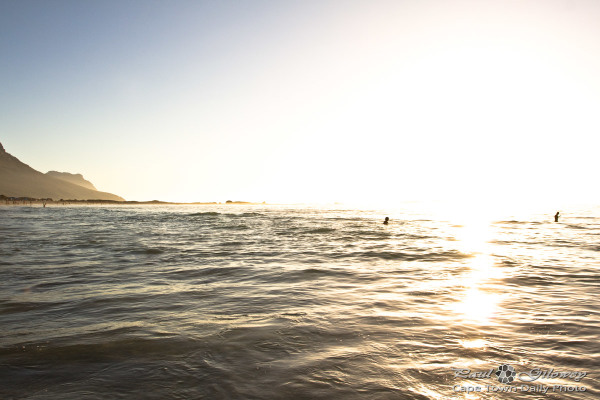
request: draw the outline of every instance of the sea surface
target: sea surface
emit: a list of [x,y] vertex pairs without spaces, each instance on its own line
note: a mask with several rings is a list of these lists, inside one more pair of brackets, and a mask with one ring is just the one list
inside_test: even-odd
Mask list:
[[[565,210],[559,223],[553,221],[554,211],[498,220],[447,218],[414,209],[363,210],[333,207],[241,205],[189,206],[34,206],[0,206],[0,400],[9,399],[597,399],[600,395],[600,213],[598,209]],[[495,373],[502,364],[512,367],[516,374],[514,382],[501,383]],[[392,218],[388,226],[381,224],[385,216]]]

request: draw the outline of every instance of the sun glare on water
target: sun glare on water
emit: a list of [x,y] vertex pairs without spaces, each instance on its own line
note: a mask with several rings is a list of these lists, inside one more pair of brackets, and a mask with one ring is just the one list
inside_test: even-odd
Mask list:
[[489,344],[486,340],[482,339],[474,339],[472,340],[462,340],[458,342],[464,347],[467,348],[481,348],[485,347]]
[[495,260],[493,256],[490,242],[493,234],[491,223],[486,220],[478,219],[459,227],[456,236],[461,252],[475,255],[467,263],[468,271],[457,277],[453,283],[457,291],[460,291],[459,300],[449,306],[450,310],[459,315],[467,322],[480,324],[490,323],[498,310],[500,302],[503,298],[502,294],[496,292],[493,286],[490,286],[490,281],[501,278],[502,274],[501,269],[495,266]]

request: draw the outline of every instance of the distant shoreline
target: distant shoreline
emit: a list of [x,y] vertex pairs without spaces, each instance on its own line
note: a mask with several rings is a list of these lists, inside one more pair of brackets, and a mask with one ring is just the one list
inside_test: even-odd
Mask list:
[[39,199],[24,197],[14,197],[0,196],[0,206],[39,206],[43,207],[50,206],[79,205],[100,205],[104,206],[109,205],[264,205],[268,204],[264,202],[260,203],[241,201],[211,202],[169,202],[157,200],[145,201],[127,201],[105,200],[92,199],[88,200],[67,200]]

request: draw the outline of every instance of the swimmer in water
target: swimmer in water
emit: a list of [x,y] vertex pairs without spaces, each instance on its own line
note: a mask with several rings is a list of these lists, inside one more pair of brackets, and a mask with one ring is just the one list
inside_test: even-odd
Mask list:
[[559,218],[559,213],[558,210],[554,217],[555,222],[558,222]]
[[389,217],[385,217],[385,219],[383,223],[384,225],[388,225],[389,219]]

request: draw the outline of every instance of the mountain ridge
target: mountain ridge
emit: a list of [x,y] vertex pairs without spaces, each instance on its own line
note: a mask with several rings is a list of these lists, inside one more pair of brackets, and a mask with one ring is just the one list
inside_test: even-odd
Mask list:
[[72,200],[104,200],[125,201],[122,197],[111,193],[98,191],[91,182],[85,180],[81,174],[73,174],[64,172],[50,171],[45,174],[34,169],[6,151],[0,142],[0,194],[5,196],[16,197],[46,198]]
[[51,170],[53,171],[48,171],[45,175],[58,179],[60,179],[89,189],[97,191],[96,187],[89,181],[85,179],[82,174],[78,173],[75,174],[67,172],[62,172]]

